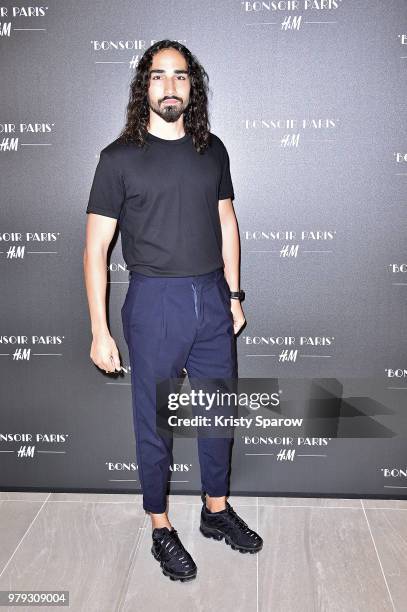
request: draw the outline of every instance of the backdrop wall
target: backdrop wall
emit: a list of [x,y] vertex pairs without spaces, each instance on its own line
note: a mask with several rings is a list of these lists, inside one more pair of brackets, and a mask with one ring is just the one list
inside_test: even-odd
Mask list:
[[[124,122],[129,84],[140,56],[155,41],[166,38],[182,41],[201,61],[210,76],[211,129],[223,140],[229,152],[242,251],[241,285],[246,291],[244,310],[248,324],[237,338],[240,377],[272,379],[280,390],[300,389],[295,407],[305,419],[312,418],[315,387],[340,403],[330,427],[299,437],[281,427],[260,435],[255,431],[238,432],[235,439],[231,486],[233,493],[405,497],[407,485],[406,419],[406,188],[407,6],[404,0],[302,0],[294,1],[186,0],[51,2],[43,5],[0,4],[1,98],[0,137],[1,183],[0,258],[1,271],[0,338],[1,405],[0,422],[0,490],[139,491],[132,417],[128,352],[122,333],[120,311],[129,282],[118,236],[110,253],[108,303],[110,328],[122,355],[123,371],[117,378],[103,374],[89,361],[91,335],[82,268],[87,199],[100,150],[117,137]],[[199,491],[200,481],[195,439],[175,440],[171,492]]]

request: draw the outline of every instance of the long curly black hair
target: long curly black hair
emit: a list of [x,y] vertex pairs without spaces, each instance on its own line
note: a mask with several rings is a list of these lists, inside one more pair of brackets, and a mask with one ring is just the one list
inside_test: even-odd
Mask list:
[[185,133],[192,136],[193,143],[198,153],[203,152],[208,146],[210,134],[210,123],[208,115],[208,106],[209,78],[206,72],[195,56],[181,43],[168,39],[164,39],[153,44],[145,51],[137,66],[136,73],[130,84],[130,94],[126,112],[126,123],[118,138],[121,142],[131,142],[141,146],[146,145],[147,128],[150,110],[147,99],[147,94],[149,83],[149,71],[152,64],[153,56],[162,49],[174,48],[184,55],[186,60],[191,84],[190,102],[184,113],[184,125]]

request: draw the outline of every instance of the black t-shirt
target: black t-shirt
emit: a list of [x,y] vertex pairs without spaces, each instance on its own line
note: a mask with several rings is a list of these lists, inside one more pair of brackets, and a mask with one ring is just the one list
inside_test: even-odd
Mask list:
[[194,148],[191,136],[187,134],[176,140],[163,139],[147,133],[147,146],[139,147],[133,143],[122,143],[117,139],[102,150],[96,169],[86,211],[118,219],[121,236],[123,256],[128,269],[150,276],[187,276],[204,274],[224,266],[222,255],[222,235],[218,207],[218,200],[234,197],[227,150],[219,137],[211,133],[209,147],[201,154]]

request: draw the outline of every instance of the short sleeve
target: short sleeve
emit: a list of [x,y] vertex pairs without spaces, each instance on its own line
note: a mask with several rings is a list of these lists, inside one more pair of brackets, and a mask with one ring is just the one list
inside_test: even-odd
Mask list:
[[86,213],[94,213],[118,219],[125,199],[124,185],[121,175],[109,154],[102,151],[96,168],[86,210]]
[[222,155],[222,171],[221,178],[219,186],[218,199],[221,200],[229,198],[234,199],[234,191],[230,171],[230,165],[229,156],[227,151],[224,145],[222,147],[223,154]]

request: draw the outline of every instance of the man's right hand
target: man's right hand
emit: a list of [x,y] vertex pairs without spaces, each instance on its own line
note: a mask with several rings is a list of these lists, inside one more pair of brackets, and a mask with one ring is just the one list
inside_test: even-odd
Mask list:
[[105,333],[101,334],[94,334],[90,354],[91,359],[96,365],[107,373],[112,373],[121,370],[120,359],[116,343],[109,333]]

